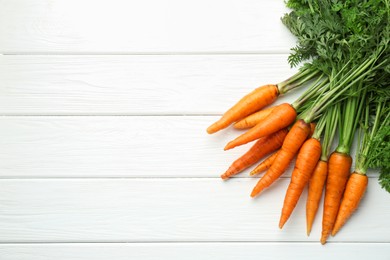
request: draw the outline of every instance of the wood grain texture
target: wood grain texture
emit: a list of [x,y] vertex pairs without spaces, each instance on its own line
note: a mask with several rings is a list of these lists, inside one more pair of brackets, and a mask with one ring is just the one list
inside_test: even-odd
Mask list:
[[106,0],[102,1],[86,0],[44,0],[40,1],[20,0],[0,0],[0,53],[127,53],[186,52],[246,52],[287,53],[294,44],[294,39],[280,21],[280,17],[287,11],[283,1],[251,0],[238,1],[234,0],[219,0],[209,1],[205,0],[193,1],[167,0],[163,1],[155,0],[138,1],[134,0]]
[[[287,78],[298,70],[290,69],[287,63],[287,54],[281,55],[129,55],[93,56],[75,55],[55,56],[47,55],[39,56],[11,55],[0,56],[0,114],[6,115],[135,115],[200,114],[220,114],[249,92],[263,84],[277,83]],[[302,91],[297,90],[279,101],[293,101]]]
[[168,259],[173,260],[192,259],[197,260],[201,259],[206,260],[234,260],[238,259],[255,260],[260,258],[264,260],[287,259],[303,259],[314,258],[318,260],[339,259],[349,259],[352,255],[354,260],[364,260],[372,258],[379,260],[387,260],[390,253],[390,247],[389,243],[330,243],[324,246],[314,243],[234,243],[229,242],[225,243],[140,243],[106,244],[102,243],[84,244],[36,244],[0,245],[0,258],[3,260],[50,260],[54,259],[59,260],[105,260],[109,259],[122,260],[134,259],[151,260],[155,260]]
[[[206,134],[206,127],[219,117],[213,116],[193,116],[189,117],[177,116],[166,117],[156,116],[104,117],[99,116],[57,117],[50,116],[36,117],[21,117],[0,117],[0,177],[9,177],[135,177],[217,177],[225,171],[233,160],[242,155],[252,144],[237,148],[231,151],[223,151],[224,144],[242,132],[230,129],[212,136]],[[247,172],[239,176],[249,176]]]
[[[286,10],[283,1],[247,0],[208,1],[150,0],[82,0],[0,0],[0,54],[0,83],[0,260],[97,259],[259,259],[302,259],[310,257],[317,259],[350,258],[353,253],[353,259],[388,259],[390,240],[388,194],[378,186],[376,172],[370,176],[368,191],[358,210],[342,230],[325,247],[319,244],[320,220],[315,221],[311,238],[305,235],[305,194],[282,232],[276,228],[291,170],[259,198],[252,199],[248,196],[258,178],[235,178],[225,182],[217,178],[231,162],[248,149],[249,145],[226,152],[221,151],[225,144],[240,132],[229,129],[212,137],[205,133],[206,127],[242,96],[259,85],[279,82],[295,72],[286,62],[287,54],[296,41],[279,20]],[[278,101],[291,102],[302,92],[298,91]]]
[[[0,177],[4,178],[9,177],[46,177],[50,178],[63,177],[200,177],[219,177],[228,167],[232,162],[243,154],[252,146],[253,142],[229,151],[222,151],[225,144],[243,132],[230,128],[214,135],[207,135],[205,128],[219,117],[213,116],[130,116],[121,117],[101,116],[37,116],[0,117]],[[293,167],[292,163],[284,176],[290,176]],[[248,177],[248,170],[236,177]],[[375,171],[370,176],[378,176]]]
[[[290,179],[282,179],[256,199],[250,199],[249,194],[257,179],[235,179],[226,183],[218,179],[193,179],[40,179],[0,180],[0,242],[118,242],[235,241],[295,241],[306,242],[319,240],[320,232],[320,222],[315,221],[311,237],[306,237],[305,213],[302,200],[282,231],[278,229],[278,222],[284,195]],[[388,224],[389,209],[387,192],[379,188],[375,179],[370,179],[366,195],[353,217],[336,236],[328,241],[351,242],[390,242],[390,230]]]

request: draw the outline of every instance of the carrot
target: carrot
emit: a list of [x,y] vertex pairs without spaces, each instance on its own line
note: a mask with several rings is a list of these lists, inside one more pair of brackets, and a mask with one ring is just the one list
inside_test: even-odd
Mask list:
[[255,126],[242,135],[238,137],[234,140],[228,143],[224,149],[227,150],[231,149],[237,146],[242,145],[257,139],[264,136],[269,135],[290,125],[295,119],[297,114],[294,108],[288,103],[284,103],[274,108],[270,114],[264,119],[262,123]]
[[357,208],[364,194],[368,184],[368,179],[367,175],[354,172],[351,175],[347,183],[343,198],[338,212],[335,224],[332,231],[332,237],[336,234],[349,218],[352,214]]
[[227,127],[234,122],[243,118],[255,112],[272,103],[278,98],[279,92],[277,85],[265,85],[254,90],[245,96],[226,112],[224,114],[219,120],[207,128],[207,132],[210,134],[214,133]]
[[371,101],[366,103],[362,113],[363,117],[359,121],[363,126],[359,128],[358,135],[361,142],[358,143],[355,165],[355,171],[349,177],[341,204],[339,208],[335,224],[332,231],[332,235],[335,235],[345,223],[357,208],[364,194],[368,184],[368,179],[366,174],[368,168],[372,167],[385,169],[389,167],[388,155],[390,146],[388,141],[389,133],[388,127],[390,126],[390,100],[383,101],[382,97],[377,93],[371,92],[367,99]]
[[321,154],[321,145],[318,139],[310,138],[303,144],[298,153],[296,162],[295,167],[292,173],[291,180],[286,193],[283,206],[279,224],[279,228],[282,228],[291,215],[306,185],[309,181],[312,174],[316,166]]
[[[254,169],[250,172],[250,176],[253,176],[262,172],[269,169],[277,155],[278,151],[271,155],[262,162]],[[316,124],[317,123],[310,123],[310,128],[311,128],[309,136],[312,136],[314,132]]]
[[350,155],[336,151],[332,153],[329,159],[328,164],[328,176],[326,184],[325,198],[324,205],[322,225],[322,230],[321,243],[325,244],[327,239],[333,228],[336,219],[340,204],[341,200],[350,171],[350,168],[352,163],[352,159]]
[[309,236],[311,231],[314,220],[317,213],[320,202],[323,192],[327,176],[328,170],[328,159],[334,136],[336,132],[339,117],[338,111],[336,107],[332,107],[328,109],[319,121],[316,127],[316,131],[313,133],[313,137],[320,137],[323,129],[325,131],[323,136],[322,143],[322,150],[321,157],[317,164],[312,176],[309,182],[308,193],[306,205],[306,215],[307,235]]
[[310,132],[309,137],[311,137],[313,135],[316,128],[316,123],[315,122],[311,122],[310,125]]
[[253,176],[262,172],[269,169],[272,164],[274,161],[279,151],[277,151],[271,155],[262,162],[254,169],[250,172],[250,176]]
[[[269,169],[277,155],[278,151],[271,155],[262,162],[254,169],[250,172],[250,176],[253,176],[262,172]],[[311,128],[309,136],[312,136],[314,132],[316,124],[317,123],[310,123],[310,128]]]
[[[317,69],[309,68],[304,68],[291,77],[277,84],[273,84],[265,85],[256,89],[241,99],[232,107],[215,123],[208,127],[207,132],[210,134],[214,133],[227,127],[231,124],[273,103],[279,95],[282,95],[296,88],[301,86],[315,77],[317,77],[320,73]],[[308,91],[307,95],[311,97],[310,93],[317,92],[321,85],[313,88],[313,91]],[[298,106],[302,102],[297,102]],[[319,83],[319,80],[315,82]],[[279,130],[285,127],[281,127]]]
[[245,129],[250,128],[258,124],[259,123],[270,114],[275,107],[270,107],[261,110],[242,119],[234,124],[233,127],[237,129]]
[[224,174],[220,175],[222,179],[226,179],[240,172],[249,167],[255,163],[266,155],[280,148],[286,135],[287,135],[288,131],[287,129],[282,129],[282,130],[267,136],[261,138],[253,145],[251,149],[242,156],[235,161],[233,163]]
[[306,210],[307,233],[308,236],[311,231],[315,216],[317,212],[322,195],[325,182],[326,181],[328,165],[326,161],[320,160],[317,164],[313,174],[309,183],[308,198],[307,197]]
[[310,125],[304,121],[300,119],[293,126],[287,135],[280,150],[277,155],[273,163],[266,173],[258,182],[251,193],[251,197],[254,197],[268,187],[280,177],[284,172],[287,168],[297,152],[302,145],[305,141],[310,132]]

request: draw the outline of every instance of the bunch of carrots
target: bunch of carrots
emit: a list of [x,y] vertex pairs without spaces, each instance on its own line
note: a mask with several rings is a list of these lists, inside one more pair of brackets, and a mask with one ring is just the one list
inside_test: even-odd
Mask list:
[[[320,243],[325,244],[330,234],[335,235],[355,211],[364,195],[368,182],[367,172],[369,168],[381,169],[380,183],[390,193],[390,90],[388,86],[390,77],[389,49],[388,45],[390,28],[388,17],[389,7],[387,1],[374,1],[387,9],[379,19],[369,24],[371,18],[365,17],[369,26],[365,34],[372,33],[372,41],[360,41],[357,37],[358,32],[351,29],[351,25],[344,21],[349,13],[343,14],[343,8],[350,8],[355,5],[362,9],[373,7],[368,4],[363,6],[360,1],[305,1],[289,0],[286,5],[294,10],[283,18],[283,22],[298,37],[299,43],[289,58],[289,62],[293,65],[305,59],[310,59],[310,63],[305,63],[294,76],[277,84],[265,85],[254,90],[242,98],[217,121],[207,128],[207,132],[211,134],[233,125],[236,129],[249,129],[225,146],[225,151],[250,142],[254,142],[253,146],[243,155],[234,162],[220,177],[225,180],[241,172],[257,163],[268,155],[270,155],[250,172],[251,176],[265,172],[251,192],[251,197],[257,196],[274,183],[287,169],[296,156],[296,161],[286,193],[280,218],[279,227],[283,227],[291,215],[304,189],[308,185],[308,194],[306,208],[307,233],[309,236],[325,188],[325,194]],[[306,87],[304,92],[295,102],[270,106],[281,96],[299,87]],[[352,159],[350,154],[356,131],[358,132],[358,148],[355,164],[355,169],[351,174]],[[345,41],[333,41],[330,47],[323,45],[324,39],[332,40],[338,33],[343,35]],[[337,148],[331,154],[331,149],[337,130],[339,135]],[[330,32],[316,26],[322,22],[329,25]],[[310,48],[306,47],[304,41],[310,41]],[[363,18],[354,16],[357,22]],[[344,48],[347,43],[351,48]],[[354,10],[358,13],[364,10]],[[378,28],[373,28],[375,22]]]

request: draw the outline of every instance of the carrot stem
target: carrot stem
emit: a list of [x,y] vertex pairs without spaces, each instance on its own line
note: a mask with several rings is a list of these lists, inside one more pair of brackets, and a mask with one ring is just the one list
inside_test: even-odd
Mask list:
[[337,108],[339,104],[336,104],[336,105],[329,108],[329,109],[324,116],[326,117],[325,130],[324,139],[323,137],[322,145],[322,149],[321,160],[326,162],[328,159],[330,152],[333,140],[336,132],[338,120],[339,113]]
[[326,90],[326,87],[324,88],[328,83],[328,79],[323,79],[324,75],[321,75],[300,97],[295,101],[292,104],[292,106],[296,109],[297,109],[303,105],[307,100],[311,99],[317,95],[321,94],[320,93],[320,90],[323,88],[323,91]]
[[313,71],[305,77],[299,78],[298,79],[298,80],[292,82],[284,86],[283,87],[278,85],[278,87],[280,94],[283,94],[288,92],[291,90],[301,86],[305,83],[312,79],[320,73],[317,71]]
[[[303,82],[299,85],[294,84],[296,83],[296,82],[309,74],[313,74],[313,73],[318,74],[319,72],[318,70],[314,70],[314,72],[312,67],[304,67],[304,68],[300,70],[295,74],[287,79],[277,84],[276,84],[280,93],[283,94],[287,93],[287,92],[295,87],[289,89],[289,85],[295,85],[296,88],[306,82]],[[313,75],[313,76],[314,77],[316,75]],[[310,79],[309,77],[308,81]]]
[[334,105],[337,99],[353,86],[361,81],[365,77],[377,68],[383,65],[388,60],[386,60],[375,66],[368,69],[368,67],[372,66],[378,57],[373,56],[375,57],[368,59],[361,64],[356,67],[353,67],[350,71],[345,74],[349,76],[347,76],[342,78],[341,82],[331,82],[331,84],[335,84],[335,87],[329,91],[324,95],[323,95],[313,108],[306,121],[311,121],[319,115],[331,105]]

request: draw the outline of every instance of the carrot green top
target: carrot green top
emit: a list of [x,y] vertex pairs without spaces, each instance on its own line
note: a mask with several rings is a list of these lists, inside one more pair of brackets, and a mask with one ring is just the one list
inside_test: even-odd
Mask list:
[[377,93],[369,93],[365,107],[363,111],[361,127],[358,132],[358,137],[359,141],[358,146],[358,151],[356,157],[355,172],[362,174],[366,174],[368,168],[372,168],[381,169],[381,174],[379,180],[383,187],[390,192],[390,157],[389,159],[390,151],[390,95],[377,95]]

